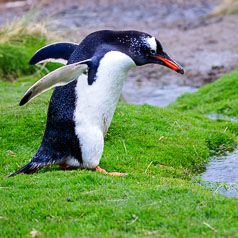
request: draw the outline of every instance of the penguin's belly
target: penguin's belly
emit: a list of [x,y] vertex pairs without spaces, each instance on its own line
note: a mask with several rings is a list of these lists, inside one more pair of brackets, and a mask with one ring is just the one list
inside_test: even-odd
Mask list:
[[120,52],[110,51],[101,60],[95,76],[96,80],[92,85],[88,85],[87,75],[82,75],[78,78],[76,88],[75,86],[76,102],[74,115],[75,127],[75,133],[78,138],[80,145],[82,156],[82,164],[79,166],[84,168],[93,169],[98,165],[101,158],[104,146],[104,137],[110,125],[119,99],[124,81],[130,68],[135,65],[130,57]]
[[96,127],[101,130],[104,135],[105,135],[110,125],[118,102],[122,88],[122,84],[126,76],[120,80],[122,81],[115,85],[105,85],[97,80],[92,86],[88,85],[87,80],[85,76],[81,76],[78,80],[76,90],[76,94],[77,100],[75,112],[74,116],[76,127],[92,127],[90,126]]
[[103,133],[105,135],[110,125],[118,102],[122,89],[123,84],[128,72],[131,67],[135,66],[134,61],[128,56],[123,53],[115,51],[109,51],[101,60],[95,77],[96,81],[91,85],[88,85],[87,76],[83,75],[79,77],[77,81],[76,92],[76,107],[74,117],[76,123],[76,127],[95,126],[99,128]]

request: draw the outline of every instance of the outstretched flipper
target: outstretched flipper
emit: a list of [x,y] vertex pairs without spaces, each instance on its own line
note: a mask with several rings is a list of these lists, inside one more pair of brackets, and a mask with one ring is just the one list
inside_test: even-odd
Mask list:
[[78,47],[78,44],[74,43],[65,43],[61,42],[63,43],[55,43],[44,47],[40,49],[34,54],[29,63],[30,65],[34,65],[39,63],[52,62],[57,62],[66,65],[68,60],[72,54],[74,50]]
[[27,91],[20,102],[20,106],[24,105],[26,103],[35,97],[48,90],[54,87],[58,86],[62,86],[67,84],[76,79],[83,73],[88,69],[88,67],[87,63],[91,61],[91,59],[64,66],[53,71],[42,78],[38,81],[30,88]]

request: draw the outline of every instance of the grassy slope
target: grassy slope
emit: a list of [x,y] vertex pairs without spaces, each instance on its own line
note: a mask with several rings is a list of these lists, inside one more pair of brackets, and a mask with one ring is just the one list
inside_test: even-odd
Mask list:
[[183,95],[173,104],[169,107],[183,111],[190,111],[202,114],[208,114],[214,112],[220,113],[224,115],[230,116],[238,119],[238,71],[234,72],[224,76],[212,84],[208,84],[200,88],[198,92],[194,93],[187,93]]
[[[28,176],[22,175],[7,179],[8,174],[27,162],[34,154],[40,144],[44,128],[50,92],[42,95],[24,107],[18,108],[17,104],[25,91],[29,87],[28,78],[12,84],[1,82],[0,87],[1,101],[0,138],[1,142],[0,155],[1,173],[0,186],[7,189],[0,189],[0,225],[1,237],[11,237],[28,235],[34,229],[38,230],[43,237],[80,237],[84,236],[123,237],[154,235],[167,237],[180,236],[200,237],[204,236],[233,236],[238,235],[238,215],[237,199],[230,199],[213,194],[200,186],[191,182],[192,174],[197,166],[208,159],[209,151],[234,145],[238,130],[237,124],[223,121],[212,122],[196,114],[185,114],[172,109],[162,109],[149,106],[136,106],[120,103],[107,136],[101,166],[109,171],[129,172],[129,176],[121,178],[111,177],[85,170],[68,170],[64,171],[54,167],[43,169],[37,174]],[[208,227],[205,222],[215,228],[217,232]]]

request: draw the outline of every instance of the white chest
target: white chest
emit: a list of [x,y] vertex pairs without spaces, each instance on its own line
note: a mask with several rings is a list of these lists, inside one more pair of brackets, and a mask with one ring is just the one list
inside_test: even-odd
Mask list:
[[88,85],[87,78],[85,75],[80,76],[77,81],[76,92],[76,107],[74,117],[76,123],[76,127],[85,127],[96,126],[105,134],[110,125],[113,116],[119,99],[124,81],[130,68],[136,65],[131,58],[125,54],[117,51],[109,51],[101,60],[97,72],[96,77],[96,81],[92,85]]

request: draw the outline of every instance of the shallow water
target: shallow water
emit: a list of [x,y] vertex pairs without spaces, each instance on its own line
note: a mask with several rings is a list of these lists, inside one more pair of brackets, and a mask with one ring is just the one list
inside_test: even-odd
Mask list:
[[[238,197],[238,147],[233,152],[229,152],[225,155],[216,157],[211,157],[209,162],[200,168],[201,174],[201,180],[206,182],[206,186],[213,188],[217,192],[229,197]],[[210,114],[205,116],[212,120],[220,119],[227,120],[238,123],[237,119],[226,116],[216,113]]]
[[144,87],[135,91],[129,92],[131,91],[127,89],[127,93],[123,93],[123,100],[131,104],[140,104],[138,105],[146,104],[154,106],[163,107],[167,106],[175,101],[180,96],[184,93],[197,91],[197,88],[193,87],[186,86],[170,85],[168,86],[153,86],[145,88]]
[[[207,166],[206,164],[206,170],[202,174],[201,179],[204,181],[209,182],[207,186],[210,186],[214,188],[218,192],[226,196],[231,197],[238,197],[238,148],[232,152],[228,153],[227,155],[216,157],[212,157],[208,164]],[[220,186],[220,188],[218,184],[222,185]],[[219,183],[217,184],[214,183]]]
[[228,120],[235,123],[238,123],[238,119],[237,119],[227,116],[217,113],[212,113],[205,116],[206,117],[212,120],[222,119],[223,120]]

